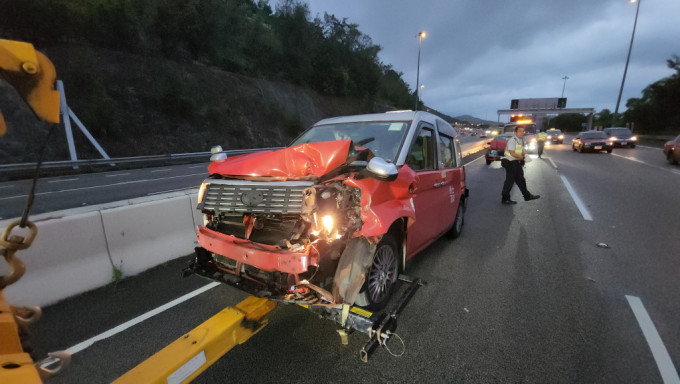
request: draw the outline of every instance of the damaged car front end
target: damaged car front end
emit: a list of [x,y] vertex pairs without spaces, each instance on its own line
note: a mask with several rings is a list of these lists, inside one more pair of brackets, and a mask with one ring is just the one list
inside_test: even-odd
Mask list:
[[[379,308],[385,304],[399,273],[401,251],[394,240],[383,240],[389,228],[375,210],[392,210],[395,202],[401,201],[400,207],[390,215],[414,217],[409,190],[416,175],[407,167],[401,172],[392,164],[374,156],[369,149],[355,146],[350,139],[326,142],[301,144],[280,150],[241,156],[213,163],[209,169],[211,175],[200,188],[198,209],[204,214],[204,225],[198,227],[197,259],[194,268],[199,273],[235,286],[251,294],[299,304],[354,304]],[[387,203],[390,207],[379,207]]]

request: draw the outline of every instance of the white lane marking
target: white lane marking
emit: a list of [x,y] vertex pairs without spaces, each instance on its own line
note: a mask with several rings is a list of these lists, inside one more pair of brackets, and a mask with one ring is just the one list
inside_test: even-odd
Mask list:
[[172,171],[172,169],[155,169],[157,170],[152,170],[151,173],[161,172],[165,172]]
[[669,354],[640,298],[634,296],[626,295],[629,304],[647,341],[665,384],[680,384],[680,378],[673,364]]
[[663,148],[655,147],[646,146],[642,145],[637,145],[637,147],[646,148],[650,149],[663,150]]
[[147,194],[147,196],[148,196],[167,193],[172,192],[188,190],[193,189],[198,189],[198,187],[186,187],[188,188],[183,188],[168,190],[156,192],[152,192]]
[[632,161],[646,165],[657,169],[665,171],[669,171],[672,173],[680,175],[680,171],[673,169],[666,168],[648,163],[638,159],[612,153],[612,155]]
[[576,193],[568,181],[565,176],[561,175],[561,178],[577,207],[583,216],[584,220],[592,221],[593,220],[588,210]]
[[13,186],[15,185],[8,185],[6,186],[0,186],[0,189],[11,188],[15,187]]
[[62,182],[75,181],[79,179],[77,178],[68,178],[70,179],[65,179],[49,180],[48,183],[58,183]]
[[468,165],[473,163],[483,158],[486,158],[483,156],[481,156],[477,158],[476,159],[462,165]]
[[[70,192],[82,190],[101,188],[123,185],[157,181],[161,180],[165,180],[185,177],[189,177],[202,175],[205,176],[205,173],[200,173],[196,174],[192,174],[150,179],[146,179],[130,181],[121,182],[117,183],[86,187],[78,188],[67,189],[56,191],[41,192],[34,194],[37,196],[46,195],[65,192]],[[21,198],[27,197],[27,195],[18,195],[15,196],[0,198],[0,201],[5,200]]]
[[190,169],[201,168],[205,168],[208,166],[204,165],[201,165],[197,166],[193,166],[187,167]]
[[116,174],[113,174],[105,175],[105,177],[111,177],[126,176],[132,174],[130,173],[120,173]]
[[557,165],[556,165],[552,159],[552,158],[549,157],[548,159],[554,168],[554,169],[558,169]]
[[98,341],[104,340],[121,332],[156,315],[161,313],[179,304],[211,289],[221,284],[217,282],[213,282],[182,296],[174,300],[115,327],[109,330],[77,344],[67,349],[66,352],[72,355],[81,351],[91,346]]

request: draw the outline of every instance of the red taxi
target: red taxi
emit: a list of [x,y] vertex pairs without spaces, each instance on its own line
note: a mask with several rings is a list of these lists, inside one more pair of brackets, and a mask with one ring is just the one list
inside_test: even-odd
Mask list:
[[198,227],[198,244],[194,270],[203,275],[235,286],[252,294],[290,303],[335,305],[352,304],[377,309],[384,307],[406,262],[441,236],[447,234],[454,238],[461,233],[468,194],[465,169],[462,164],[459,142],[451,125],[434,115],[421,111],[334,117],[320,121],[304,132],[287,148],[229,157],[218,151],[208,169],[210,176],[201,185],[198,207],[204,215],[204,224]]

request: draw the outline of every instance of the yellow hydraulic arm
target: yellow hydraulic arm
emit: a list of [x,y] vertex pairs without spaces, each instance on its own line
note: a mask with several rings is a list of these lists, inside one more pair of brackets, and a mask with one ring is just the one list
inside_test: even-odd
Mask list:
[[[42,120],[53,123],[59,123],[59,94],[55,88],[56,72],[54,66],[46,56],[34,49],[33,45],[23,42],[0,39],[0,76],[13,86],[29,105],[38,117]],[[6,125],[0,111],[0,137],[6,132]]]
[[249,296],[234,307],[227,307],[190,332],[184,335],[133,369],[115,381],[114,384],[161,383],[188,383],[235,346],[243,343],[260,330],[267,324],[266,315],[276,307],[276,303],[264,298]]

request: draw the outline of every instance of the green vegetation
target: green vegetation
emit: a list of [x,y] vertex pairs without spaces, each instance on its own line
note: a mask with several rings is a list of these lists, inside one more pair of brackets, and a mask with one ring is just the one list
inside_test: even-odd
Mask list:
[[677,71],[672,75],[662,79],[648,86],[643,90],[641,98],[632,98],[628,100],[626,104],[627,110],[623,115],[625,122],[633,122],[636,132],[671,132],[675,135],[680,129],[680,57],[673,55],[672,59],[667,60],[668,67]]
[[[387,65],[383,65],[377,57],[380,47],[372,42],[370,37],[360,32],[357,25],[328,14],[310,21],[309,6],[298,0],[286,0],[278,3],[274,12],[266,0],[29,0],[14,2],[0,17],[4,34],[39,44],[79,43],[145,55],[157,55],[177,61],[195,61],[247,76],[286,81],[312,89],[325,95],[360,98],[370,102],[387,104],[400,109],[413,107],[414,97],[400,75]],[[173,113],[189,116],[196,107],[179,95],[159,95],[160,102]]]

